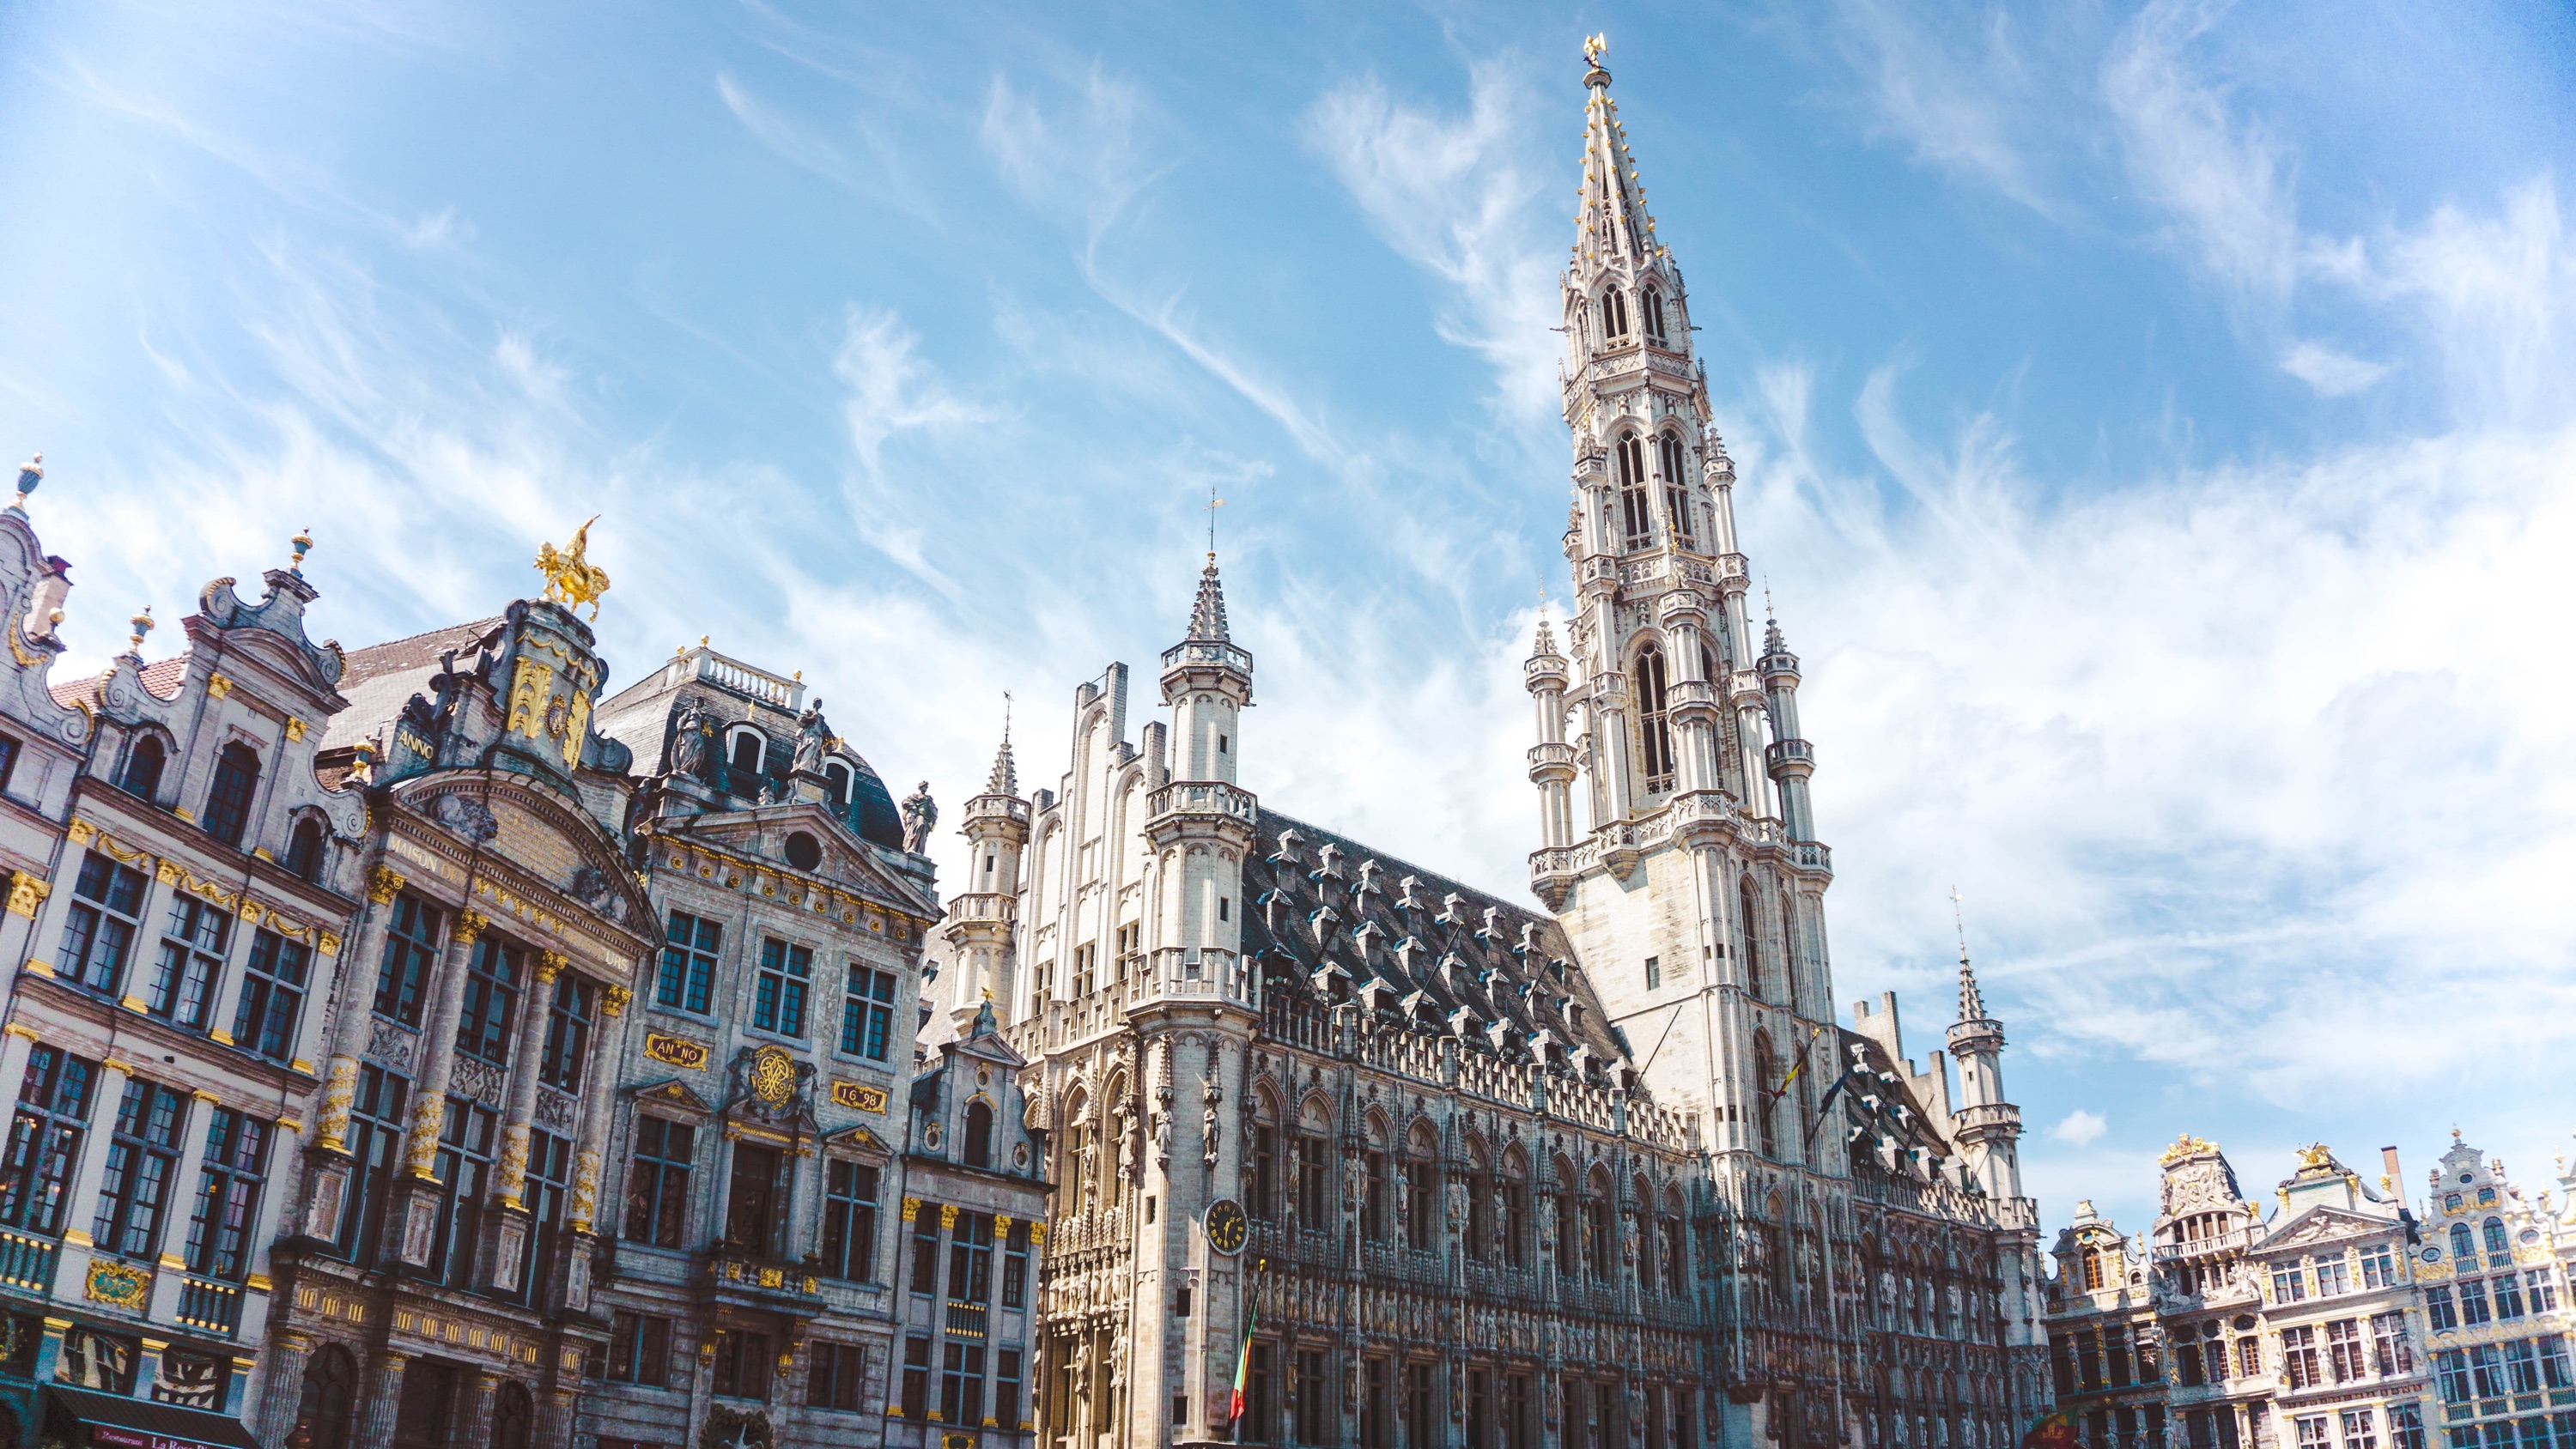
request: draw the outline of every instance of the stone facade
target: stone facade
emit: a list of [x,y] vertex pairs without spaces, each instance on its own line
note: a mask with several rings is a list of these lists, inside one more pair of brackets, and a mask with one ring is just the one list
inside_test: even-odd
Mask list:
[[1029,1113],[1051,1180],[1037,1391],[1039,1435],[1063,1449],[1205,1441],[1534,1449],[1739,1445],[1996,1446],[2048,1401],[2035,1212],[2014,1161],[2021,1122],[2000,1081],[2002,1034],[1962,957],[1958,1020],[1927,1068],[1907,1059],[1891,997],[1836,1027],[1822,912],[1832,859],[1814,829],[1793,657],[1774,624],[1754,650],[1730,499],[1733,471],[1712,429],[1680,275],[1655,235],[1601,68],[1587,75],[1585,205],[1564,283],[1574,500],[1565,541],[1578,603],[1564,655],[1544,625],[1525,673],[1539,716],[1530,774],[1540,793],[1536,912],[1263,806],[1244,782],[1254,659],[1232,639],[1212,555],[1184,638],[1161,656],[1162,719],[1130,737],[1124,664],[1075,691],[1069,764],[1057,786],[1021,796],[1008,744],[965,821],[974,856],[947,928],[951,1018],[992,1006],[1028,1068]]
[[2397,1150],[2387,1148],[2375,1189],[2321,1146],[2305,1149],[2269,1215],[2239,1190],[2233,1169],[2214,1145],[2186,1136],[2163,1155],[2162,1212],[2143,1240],[2127,1239],[2085,1203],[2056,1246],[2048,1319],[2057,1396],[2095,1449],[2424,1449],[2439,1432],[2444,1449],[2563,1449],[2576,1443],[2576,1368],[2570,1368],[2566,1264],[2576,1227],[2543,1196],[2537,1206],[2455,1135],[2419,1215],[2401,1194]]

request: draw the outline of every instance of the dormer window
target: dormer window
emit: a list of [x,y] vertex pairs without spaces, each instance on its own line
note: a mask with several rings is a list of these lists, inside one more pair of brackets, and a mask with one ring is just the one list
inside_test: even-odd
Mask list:
[[848,765],[837,760],[826,765],[825,775],[829,797],[836,811],[845,811],[850,804],[852,773]]
[[165,748],[159,736],[146,734],[135,741],[129,751],[119,785],[129,793],[148,802],[156,798],[166,759]]
[[292,874],[309,882],[317,879],[323,860],[324,834],[320,820],[309,817],[297,822],[283,863]]
[[746,794],[753,790],[765,764],[766,739],[758,730],[747,726],[735,728],[728,741],[728,768],[732,777],[730,783],[733,793]]

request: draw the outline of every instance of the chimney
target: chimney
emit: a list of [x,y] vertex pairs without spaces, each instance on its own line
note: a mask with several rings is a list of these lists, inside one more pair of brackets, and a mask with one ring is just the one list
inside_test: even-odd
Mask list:
[[2392,1145],[2383,1147],[2382,1151],[2384,1174],[2383,1183],[2385,1190],[2402,1198],[2404,1191],[2398,1148]]

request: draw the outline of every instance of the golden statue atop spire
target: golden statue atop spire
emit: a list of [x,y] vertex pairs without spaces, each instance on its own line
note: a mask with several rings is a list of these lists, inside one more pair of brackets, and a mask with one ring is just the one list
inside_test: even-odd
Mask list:
[[542,599],[575,609],[588,603],[594,622],[598,615],[598,600],[612,585],[608,573],[586,560],[586,539],[588,527],[598,519],[596,514],[577,529],[569,545],[559,552],[550,542],[543,543],[533,565],[547,580]]
[[1606,52],[1606,39],[1604,34],[1596,33],[1585,38],[1583,48],[1588,64],[1598,68],[1600,56]]

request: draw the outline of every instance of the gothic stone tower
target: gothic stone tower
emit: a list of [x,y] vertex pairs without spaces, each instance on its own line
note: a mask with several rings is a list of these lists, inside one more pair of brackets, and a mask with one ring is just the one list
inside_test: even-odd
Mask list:
[[[1837,1442],[1849,1417],[1873,1420],[1856,1367],[1867,1356],[1842,1293],[1855,1281],[1872,1183],[1855,1183],[1855,1167],[1922,1177],[1958,1201],[1954,1226],[1996,1228],[2029,1216],[2013,1158],[2019,1112],[2001,1098],[2001,1025],[1987,1018],[1963,966],[1962,1021],[1950,1034],[1965,1097],[1954,1117],[1939,1061],[1918,1083],[1937,1104],[1929,1143],[1864,1122],[1851,1105],[1824,1102],[1856,1046],[1835,1028],[1823,909],[1832,856],[1817,836],[1807,788],[1814,761],[1797,717],[1798,661],[1771,620],[1755,647],[1732,505],[1734,470],[1714,429],[1682,275],[1657,231],[1595,43],[1587,84],[1582,207],[1563,287],[1563,410],[1573,440],[1572,509],[1564,541],[1575,593],[1564,656],[1544,621],[1524,673],[1538,713],[1529,773],[1539,792],[1543,847],[1531,855],[1533,890],[1556,911],[1610,1018],[1645,1055],[1640,1071],[1658,1103],[1699,1116],[1719,1204],[1738,1228],[1743,1272],[1769,1289],[1741,1297],[1715,1348],[1738,1418],[1727,1430],[1800,1448]],[[2036,1353],[2035,1225],[1981,1243],[1977,1256],[2000,1253],[2006,1339]],[[1884,1047],[1890,1081],[1902,1059],[1891,1006],[1870,1034]],[[1588,830],[1578,833],[1572,799],[1578,782]]]

